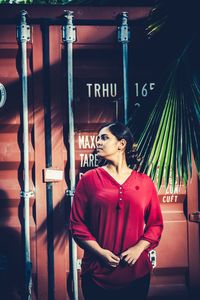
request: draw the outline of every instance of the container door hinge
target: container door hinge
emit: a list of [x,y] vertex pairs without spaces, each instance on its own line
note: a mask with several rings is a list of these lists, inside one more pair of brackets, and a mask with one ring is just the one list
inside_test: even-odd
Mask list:
[[22,10],[21,15],[21,20],[20,25],[17,26],[17,40],[20,42],[29,42],[30,40],[30,27],[31,26],[27,25],[26,20],[27,12],[24,10]]
[[128,14],[127,12],[123,12],[121,16],[121,20],[122,20],[121,26],[118,27],[118,42],[125,43],[131,42],[130,41],[130,30],[128,24]]
[[65,18],[67,22],[66,25],[62,26],[62,39],[64,43],[72,43],[76,41],[76,28],[73,24],[73,12],[71,11],[65,11],[65,13],[64,18]]

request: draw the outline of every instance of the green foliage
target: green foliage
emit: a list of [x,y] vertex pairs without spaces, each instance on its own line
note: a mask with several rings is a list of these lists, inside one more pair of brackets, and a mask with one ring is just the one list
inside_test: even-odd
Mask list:
[[146,29],[148,38],[150,38],[154,36],[155,34],[159,32],[166,23],[168,19],[169,9],[165,2],[159,0],[152,10],[149,17],[148,18],[148,25]]
[[[161,41],[165,43],[168,49],[175,46],[180,46],[181,52],[169,68],[165,81],[160,94],[153,109],[150,113],[148,119],[138,136],[138,153],[142,158],[140,166],[140,170],[148,174],[157,184],[159,189],[163,181],[167,188],[170,176],[172,180],[172,188],[175,189],[175,183],[178,177],[178,182],[183,181],[186,186],[188,178],[192,173],[192,156],[193,154],[198,174],[200,177],[200,64],[198,63],[200,34],[198,30],[196,10],[191,4],[193,10],[190,15],[186,6],[181,16],[180,11],[180,6],[176,6],[176,1],[169,8],[164,1],[156,6],[149,20],[151,22],[147,27],[147,37],[155,36],[159,42]],[[134,116],[130,120],[130,126],[134,129],[137,125]],[[185,22],[185,15],[192,17]],[[182,42],[178,45],[180,35]],[[158,35],[162,35],[162,39],[158,39]],[[185,43],[185,48],[181,45]],[[176,43],[173,42],[176,37]],[[173,11],[169,10],[173,8]]]
[[175,61],[167,82],[154,108],[138,141],[138,155],[144,158],[141,164],[141,170],[148,174],[154,181],[157,174],[157,184],[159,189],[164,177],[166,188],[169,182],[169,178],[171,175],[173,188],[175,185],[177,171],[179,182],[182,179],[186,185],[188,178],[188,170],[192,173],[191,151],[193,151],[195,161],[198,172],[200,174],[200,93],[200,85],[196,74],[192,73],[186,57]]

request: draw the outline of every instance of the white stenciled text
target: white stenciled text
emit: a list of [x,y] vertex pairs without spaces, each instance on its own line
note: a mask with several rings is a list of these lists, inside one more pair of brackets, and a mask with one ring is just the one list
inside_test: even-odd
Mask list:
[[117,96],[117,83],[86,83],[87,89],[87,94],[89,98],[113,98]]

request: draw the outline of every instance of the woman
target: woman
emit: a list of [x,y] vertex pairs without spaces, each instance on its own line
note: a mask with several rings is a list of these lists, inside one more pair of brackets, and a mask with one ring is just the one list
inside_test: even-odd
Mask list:
[[153,182],[147,175],[139,173],[130,168],[134,161],[133,154],[133,138],[129,129],[122,124],[117,122],[108,124],[100,129],[97,138],[97,153],[104,166],[86,172],[78,183],[75,193],[71,213],[70,224],[71,231],[78,245],[84,249],[84,256],[82,262],[82,289],[85,300],[121,300],[146,299],[148,291],[152,266],[148,256],[148,251],[157,246],[160,239],[163,226],[162,217],[157,194]]

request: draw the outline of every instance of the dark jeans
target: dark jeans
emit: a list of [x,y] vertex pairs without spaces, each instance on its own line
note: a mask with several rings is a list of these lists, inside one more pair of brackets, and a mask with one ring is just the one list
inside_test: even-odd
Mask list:
[[150,274],[148,274],[143,277],[132,282],[131,284],[124,288],[116,289],[104,289],[101,287],[95,284],[92,279],[88,276],[83,276],[82,281],[82,289],[84,297],[85,300],[145,300],[147,296],[149,288],[150,282]]

